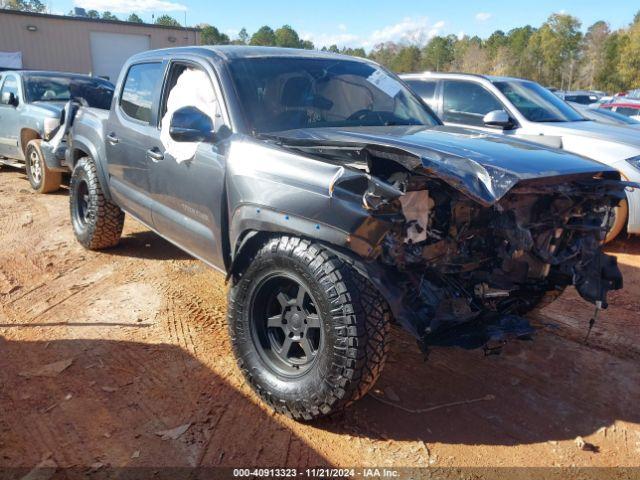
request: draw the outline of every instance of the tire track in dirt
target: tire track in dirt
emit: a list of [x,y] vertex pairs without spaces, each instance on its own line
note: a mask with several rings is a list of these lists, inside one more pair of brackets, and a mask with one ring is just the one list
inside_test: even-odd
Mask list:
[[[0,269],[20,284],[20,289],[0,297],[1,322],[26,326],[0,329],[0,466],[33,465],[49,450],[59,465],[89,466],[97,461],[115,466],[257,465],[261,466],[374,465],[489,466],[512,465],[638,465],[637,453],[629,439],[640,438],[640,422],[634,400],[640,395],[637,360],[565,339],[584,333],[585,319],[572,297],[561,298],[557,311],[570,321],[558,331],[547,325],[532,343],[508,344],[502,357],[483,358],[481,352],[435,349],[427,363],[409,335],[394,329],[390,359],[373,393],[411,410],[494,394],[495,400],[415,415],[365,396],[342,415],[314,425],[301,424],[271,414],[244,383],[232,355],[226,329],[226,290],[223,277],[128,219],[121,246],[101,253],[86,252],[76,244],[68,222],[68,200],[64,195],[38,196],[19,192],[28,187],[19,173],[0,172],[0,211],[9,204],[37,214],[10,222],[0,215]],[[612,306],[593,331],[619,335],[640,325],[635,309],[637,292],[624,290],[612,296]],[[74,364],[55,378],[23,378],[19,372],[70,357]],[[627,285],[638,285],[640,261],[628,254],[625,273]],[[163,441],[154,433],[188,423],[192,425],[180,439]],[[577,450],[573,439],[579,434],[602,449],[599,454]]]

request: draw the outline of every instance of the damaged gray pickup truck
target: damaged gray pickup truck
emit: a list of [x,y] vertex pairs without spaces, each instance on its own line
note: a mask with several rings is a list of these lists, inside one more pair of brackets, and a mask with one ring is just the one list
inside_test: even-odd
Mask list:
[[520,315],[547,303],[571,285],[598,310],[607,306],[607,291],[623,287],[616,259],[601,252],[612,210],[626,194],[617,170],[575,155],[493,135],[447,127],[396,77],[370,61],[324,53],[282,49],[231,46],[182,48],[147,52],[131,58],[122,71],[110,112],[81,107],[72,127],[66,161],[73,165],[70,206],[73,229],[80,243],[91,250],[116,246],[119,240],[126,212],[184,250],[226,274],[230,282],[228,320],[235,355],[246,378],[262,399],[277,410],[298,419],[311,420],[336,412],[363,396],[379,377],[388,349],[388,333],[392,318],[413,334],[425,351],[435,345],[493,348],[508,338],[529,336],[533,330]]

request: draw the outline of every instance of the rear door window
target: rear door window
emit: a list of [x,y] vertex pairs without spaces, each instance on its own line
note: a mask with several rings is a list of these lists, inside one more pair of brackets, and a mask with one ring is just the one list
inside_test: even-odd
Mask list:
[[486,114],[492,111],[504,109],[503,105],[489,92],[485,88],[478,84],[470,82],[455,80],[448,80],[444,82],[443,97],[443,121],[475,126],[484,126],[483,118]]
[[416,94],[420,97],[434,110],[434,96],[436,85],[436,81],[414,80],[406,80],[406,82]]
[[133,119],[146,124],[152,123],[153,105],[154,96],[163,78],[163,67],[162,63],[146,63],[133,65],[129,69],[124,84],[120,100],[120,108],[127,116]]

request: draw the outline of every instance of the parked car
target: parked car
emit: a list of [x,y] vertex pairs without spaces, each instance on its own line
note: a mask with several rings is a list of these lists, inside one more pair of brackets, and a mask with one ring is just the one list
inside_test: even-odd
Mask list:
[[33,189],[41,193],[45,193],[57,190],[60,186],[62,173],[68,172],[68,168],[52,149],[43,148],[43,143],[52,139],[60,125],[63,108],[69,100],[78,99],[93,107],[109,109],[114,87],[106,80],[83,75],[38,71],[9,71],[0,73],[0,164],[25,167],[28,178]]
[[392,316],[418,339],[424,350],[433,345],[487,346],[511,336],[527,336],[533,332],[521,314],[550,301],[572,283],[584,299],[605,308],[607,291],[621,287],[623,281],[614,259],[600,251],[612,210],[625,195],[617,170],[568,153],[494,135],[446,126],[396,77],[371,61],[321,52],[273,48],[226,46],[180,48],[146,52],[133,56],[123,67],[110,111],[81,107],[74,119],[66,156],[73,169],[70,186],[71,223],[77,240],[89,250],[115,246],[120,238],[126,212],[187,252],[226,274],[230,282],[228,322],[234,353],[248,382],[265,402],[296,419],[314,419],[338,411],[364,395],[378,377],[387,355],[389,322]]
[[624,96],[628,99],[636,100],[640,100],[640,89],[635,89],[630,91]]
[[[524,79],[467,74],[427,73],[411,74],[401,76],[433,109],[447,125],[460,125],[523,139],[552,147],[559,148],[597,160],[619,170],[625,178],[634,182],[640,181],[640,137],[635,130],[588,120],[562,100],[539,84]],[[627,201],[622,203],[616,212],[616,222],[607,240],[615,238],[626,226],[629,233],[640,234],[640,189],[628,189]]]
[[594,103],[589,105],[591,108],[598,108],[603,105],[606,105],[615,101],[617,97],[613,96],[602,96],[598,101]]
[[622,101],[618,101],[608,104],[600,106],[600,109],[611,111],[630,118],[634,120],[640,120],[640,102],[636,102],[629,100]]
[[[563,93],[559,96],[567,102],[571,102],[586,105],[592,104],[598,102],[602,96],[594,92],[590,91],[568,91]],[[557,92],[552,92],[555,93],[557,96]]]
[[640,121],[615,112],[608,109],[600,108],[593,108],[593,105],[587,106],[570,102],[566,102],[586,118],[594,121],[608,124],[640,129]]

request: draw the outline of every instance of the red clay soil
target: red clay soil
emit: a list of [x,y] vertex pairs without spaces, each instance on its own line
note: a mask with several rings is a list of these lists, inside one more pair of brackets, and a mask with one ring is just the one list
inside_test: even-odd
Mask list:
[[[21,171],[3,169],[0,180],[0,467],[32,467],[44,458],[58,466],[100,469],[105,466],[170,466],[299,467],[323,465],[420,467],[471,466],[640,466],[640,238],[619,240],[608,248],[618,256],[625,278],[625,289],[611,295],[611,308],[599,317],[588,345],[582,343],[593,308],[571,291],[532,319],[540,327],[534,341],[509,343],[502,355],[484,357],[482,351],[435,349],[426,363],[414,340],[395,328],[389,362],[374,391],[341,416],[312,425],[293,422],[264,407],[243,381],[230,352],[225,323],[226,288],[223,277],[128,218],[121,246],[101,254],[83,250],[75,241],[69,223],[67,190],[51,195],[33,194]],[[582,448],[580,438],[597,449]]]

